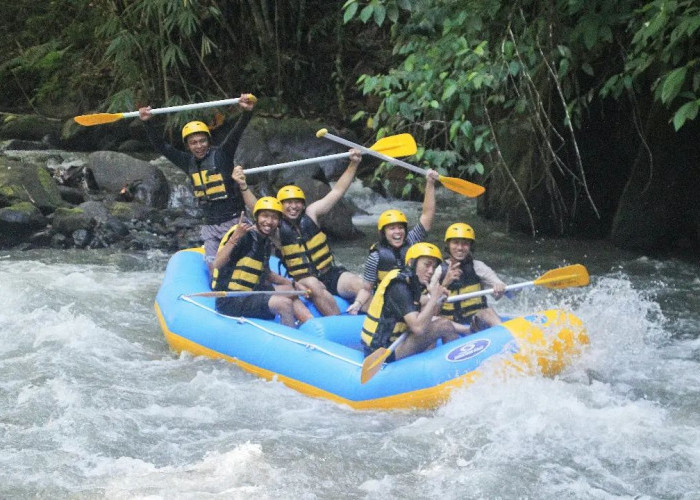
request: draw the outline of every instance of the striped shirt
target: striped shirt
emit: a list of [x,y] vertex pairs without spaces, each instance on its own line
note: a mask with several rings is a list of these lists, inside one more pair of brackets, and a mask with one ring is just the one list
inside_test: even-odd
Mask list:
[[[369,283],[374,287],[378,281],[378,271],[379,255],[377,251],[371,251],[367,258],[364,265],[363,280]],[[427,232],[423,225],[420,222],[410,230],[406,236],[405,242],[410,246],[416,243],[424,241],[427,239]]]

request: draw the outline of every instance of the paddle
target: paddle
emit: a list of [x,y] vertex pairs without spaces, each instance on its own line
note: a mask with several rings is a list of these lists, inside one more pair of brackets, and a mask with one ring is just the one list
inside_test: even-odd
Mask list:
[[[78,123],[84,126],[90,126],[111,123],[126,118],[139,117],[139,111],[131,111],[133,112],[115,113],[101,113],[75,116],[74,120]],[[150,114],[163,114],[180,111],[192,110],[219,106],[234,105],[240,101],[240,97],[228,99],[181,105],[152,109]],[[254,103],[258,99],[251,94],[247,94]]]
[[[324,128],[317,132],[317,137],[323,137],[341,144],[359,149],[364,153],[372,155],[392,164],[400,166],[419,174],[426,176],[427,174],[425,170],[421,168],[378,152],[331,134]],[[459,194],[469,197],[476,197],[484,193],[485,189],[484,187],[459,178],[447,177],[440,175],[439,180],[445,187]]]
[[[559,289],[571,287],[585,286],[589,284],[589,275],[587,269],[582,265],[576,264],[548,271],[544,274],[535,280],[506,286],[504,291],[510,291],[533,286],[542,286],[553,289]],[[494,292],[494,288],[449,297],[446,301],[450,303],[491,294]]]
[[[400,335],[388,348],[381,347],[376,350],[366,357],[363,363],[361,371],[361,384],[364,384],[372,378],[381,368],[386,359],[390,356],[407,337],[410,332],[407,330]],[[430,281],[431,285],[437,283],[442,273],[442,268],[438,266],[432,276]]]
[[217,291],[203,292],[185,295],[181,297],[214,297],[218,298],[247,296],[252,295],[290,295],[309,296],[310,294],[308,290],[272,290],[268,291]]
[[[417,147],[414,138],[409,134],[405,133],[382,138],[369,148],[370,149],[387,155],[393,157],[409,156],[416,153]],[[294,166],[298,166],[349,157],[349,152],[334,154],[282,163],[246,169],[245,173],[250,174],[290,167]]]

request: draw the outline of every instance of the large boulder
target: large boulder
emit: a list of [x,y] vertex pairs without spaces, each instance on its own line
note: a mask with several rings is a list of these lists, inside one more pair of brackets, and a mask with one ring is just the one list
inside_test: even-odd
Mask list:
[[38,208],[44,214],[52,213],[57,207],[67,206],[66,202],[62,200],[61,195],[55,182],[48,170],[42,165],[35,164],[28,161],[14,159],[0,156],[0,207],[13,205],[20,202],[29,202]]
[[[236,154],[236,162],[246,168],[251,168],[329,155],[348,151],[348,148],[327,140],[316,138],[316,132],[323,127],[322,123],[293,118],[283,120],[268,118],[254,118],[244,132]],[[251,174],[251,182],[256,183],[261,181],[271,185],[279,186],[290,183],[299,178],[316,178],[323,181],[337,180],[348,165],[348,160],[343,158],[334,160],[274,170],[257,174]],[[362,163],[371,162],[371,157]]]
[[27,141],[43,141],[47,136],[55,140],[60,135],[61,127],[61,121],[56,119],[51,119],[36,115],[32,115],[10,114],[0,113],[0,139],[17,139]]
[[168,204],[169,190],[168,182],[160,170],[146,161],[136,159],[126,154],[109,151],[92,152],[88,157],[88,166],[92,172],[99,187],[118,197],[123,197],[128,201],[135,200],[153,208],[166,208]]
[[19,202],[8,207],[0,208],[0,246],[4,247],[13,246],[23,241],[38,229],[46,225],[47,220],[38,208],[28,202]]

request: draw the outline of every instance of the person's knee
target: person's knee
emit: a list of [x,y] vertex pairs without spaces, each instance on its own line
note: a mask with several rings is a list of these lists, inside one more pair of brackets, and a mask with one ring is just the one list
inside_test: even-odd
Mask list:
[[268,303],[268,305],[272,312],[278,314],[282,314],[289,313],[293,311],[293,302],[291,298],[282,296],[273,296]]
[[313,292],[318,293],[325,290],[326,288],[324,284],[321,281],[314,277],[308,277],[298,281],[303,285],[311,289]]

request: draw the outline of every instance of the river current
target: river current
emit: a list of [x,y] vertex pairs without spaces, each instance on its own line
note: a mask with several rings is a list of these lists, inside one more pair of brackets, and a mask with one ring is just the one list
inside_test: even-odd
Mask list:
[[[323,400],[311,399],[279,384],[259,379],[225,362],[171,353],[156,322],[153,304],[169,256],[160,252],[126,254],[91,250],[0,251],[0,498],[403,498],[689,498],[700,498],[700,294],[699,263],[655,259],[622,252],[600,241],[532,240],[507,234],[475,216],[473,203],[440,188],[439,209],[431,240],[438,243],[447,225],[460,219],[473,224],[477,235],[476,253],[509,284],[532,280],[550,269],[573,263],[585,264],[591,275],[590,287],[559,290],[532,288],[494,304],[501,313],[515,314],[556,307],[571,310],[584,321],[591,339],[590,347],[558,377],[485,378],[454,394],[445,405],[433,411],[357,411]],[[414,222],[421,205],[403,202],[390,205],[353,186],[352,198],[369,213],[354,219],[368,237],[354,243],[333,245],[338,260],[352,270],[360,272],[368,244],[373,240],[377,215],[388,206],[403,208]]]

